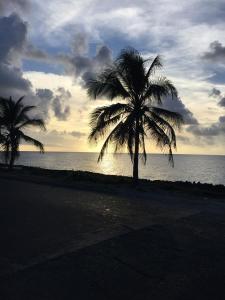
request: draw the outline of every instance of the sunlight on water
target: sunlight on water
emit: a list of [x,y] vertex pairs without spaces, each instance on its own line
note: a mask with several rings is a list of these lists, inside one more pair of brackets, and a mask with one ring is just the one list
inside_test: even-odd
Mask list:
[[120,175],[131,176],[132,172],[132,167],[131,162],[128,155],[124,155],[123,153],[121,158],[121,155],[119,154],[107,154],[101,162],[100,162],[98,167],[100,171],[100,173],[107,174],[113,174]]
[[[148,156],[147,162],[145,166],[140,162],[140,177],[142,178],[154,180],[186,181],[219,184],[225,184],[225,156],[189,155],[175,155],[175,168],[169,166],[167,159],[164,155],[153,154]],[[37,166],[45,168],[56,169],[78,170],[82,170],[107,174],[121,175],[128,176],[132,176],[132,166],[129,155],[125,154],[107,154],[101,162],[97,163],[98,153],[53,153],[49,152],[42,155],[36,152],[23,152],[18,162],[16,163],[31,166]]]

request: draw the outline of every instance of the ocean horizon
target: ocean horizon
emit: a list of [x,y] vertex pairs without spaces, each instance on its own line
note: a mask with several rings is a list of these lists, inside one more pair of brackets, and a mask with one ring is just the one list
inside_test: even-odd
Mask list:
[[[140,157],[139,175],[141,179],[173,181],[183,181],[207,183],[216,185],[219,184],[225,185],[225,155],[207,155],[185,154],[174,154],[174,159],[175,165],[173,169],[169,164],[166,156],[162,154],[147,154],[147,160],[146,165],[143,164]],[[39,167],[48,169],[63,170],[76,170],[87,171],[111,175],[132,176],[132,166],[129,155],[125,153],[119,153],[115,154],[111,153],[106,154],[103,160],[99,164],[97,161],[98,153],[92,152],[46,152],[45,154],[41,154],[35,151],[22,151],[20,157],[16,162],[17,165],[21,165]]]

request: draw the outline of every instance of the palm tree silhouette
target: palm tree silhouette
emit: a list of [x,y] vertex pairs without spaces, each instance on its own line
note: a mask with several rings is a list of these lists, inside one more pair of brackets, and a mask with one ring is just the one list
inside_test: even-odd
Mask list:
[[8,164],[9,169],[12,169],[15,161],[19,156],[19,146],[22,140],[26,141],[25,142],[33,144],[35,147],[39,148],[41,153],[45,152],[44,151],[44,147],[42,143],[35,139],[25,134],[23,130],[31,126],[36,126],[41,128],[45,130],[45,125],[43,120],[38,118],[31,118],[28,113],[32,111],[36,106],[27,106],[22,103],[24,97],[21,97],[19,100],[15,101],[10,97],[9,99],[0,98],[0,146],[4,153],[5,159]]
[[92,113],[90,122],[91,130],[89,137],[89,141],[96,141],[105,136],[110,127],[115,126],[107,137],[101,149],[98,159],[99,162],[102,159],[109,144],[110,143],[114,144],[116,152],[126,145],[133,164],[133,178],[136,183],[138,180],[138,173],[139,155],[142,155],[144,163],[146,163],[146,158],[145,139],[148,133],[156,142],[157,146],[168,150],[168,154],[169,162],[173,165],[173,159],[172,148],[176,148],[176,141],[175,128],[179,128],[183,122],[182,116],[178,113],[167,110],[160,107],[165,96],[177,97],[177,91],[173,84],[165,77],[153,78],[155,71],[163,66],[159,55],[151,62],[150,67],[146,68],[146,64],[151,60],[144,60],[138,51],[132,48],[125,48],[120,54],[113,64],[101,72],[95,80],[90,80],[87,84],[87,89],[89,97],[94,99],[104,97],[111,99],[121,98],[124,102],[96,108]]

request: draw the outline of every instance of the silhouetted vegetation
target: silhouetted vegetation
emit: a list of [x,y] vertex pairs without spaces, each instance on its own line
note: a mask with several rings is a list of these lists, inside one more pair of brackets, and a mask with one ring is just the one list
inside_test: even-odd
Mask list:
[[28,115],[37,107],[33,106],[27,106],[23,104],[23,96],[19,100],[15,101],[11,98],[8,99],[0,98],[0,147],[3,152],[5,160],[8,165],[9,169],[12,169],[15,161],[20,155],[19,148],[21,141],[33,144],[35,147],[39,148],[41,153],[45,152],[44,151],[44,147],[42,143],[24,133],[24,129],[26,129],[32,126],[42,128],[40,129],[45,129],[45,125],[43,120],[39,118],[34,118]]
[[130,155],[133,166],[133,177],[136,182],[138,179],[138,173],[139,155],[141,154],[145,164],[146,161],[145,139],[148,133],[160,148],[167,150],[169,161],[173,166],[173,159],[172,148],[176,148],[176,137],[174,129],[179,128],[183,122],[182,115],[159,107],[166,96],[177,97],[177,91],[173,84],[165,77],[154,78],[153,76],[156,70],[162,68],[162,63],[159,55],[151,62],[148,68],[146,66],[150,61],[143,58],[137,50],[130,48],[123,50],[114,63],[98,75],[97,79],[89,81],[87,85],[89,96],[94,99],[104,97],[111,99],[120,98],[126,101],[123,102],[96,108],[92,113],[90,122],[91,130],[89,137],[90,141],[97,141],[106,135],[110,127],[114,126],[112,130],[108,135],[101,149],[98,160],[102,159],[107,148],[111,142],[114,146],[116,152],[126,146]]

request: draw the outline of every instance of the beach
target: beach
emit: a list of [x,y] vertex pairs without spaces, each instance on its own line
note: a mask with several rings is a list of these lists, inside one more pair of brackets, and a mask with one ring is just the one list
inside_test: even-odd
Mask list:
[[0,299],[149,299],[220,299],[224,292],[225,261],[224,257],[225,243],[224,239],[225,227],[224,217],[225,209],[225,194],[223,186],[196,185],[185,183],[142,182],[138,187],[133,187],[131,180],[89,173],[69,173],[31,168],[25,168],[11,172],[0,170],[1,199],[0,203],[1,235],[2,240],[1,244]]

